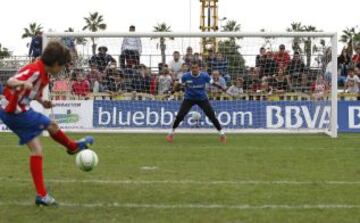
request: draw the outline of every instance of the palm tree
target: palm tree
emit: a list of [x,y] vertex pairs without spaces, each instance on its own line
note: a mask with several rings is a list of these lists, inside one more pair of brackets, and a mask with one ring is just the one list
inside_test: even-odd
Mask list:
[[[162,60],[162,64],[166,64],[166,53],[165,55],[166,47],[166,38],[164,37],[160,37],[160,42],[158,46],[160,46],[161,56]],[[171,32],[171,26],[169,26],[165,23],[160,23],[153,27],[154,28],[153,32]],[[174,40],[174,38],[172,37],[170,37],[167,39]],[[153,37],[152,39],[154,39]]]
[[[101,30],[105,30],[107,26],[104,22],[103,16],[98,13],[99,12],[95,12],[93,13],[89,13],[89,17],[84,17],[86,24],[82,29],[83,30],[88,30],[92,32],[96,32]],[[93,37],[91,37],[92,45],[92,52],[94,56],[96,52],[96,47],[95,38]]]
[[[222,26],[222,30],[220,31],[225,32],[240,32],[241,28],[241,25],[239,24],[234,20],[229,20],[229,22],[228,20],[224,26]],[[230,39],[231,41],[235,41],[235,38],[231,37]],[[241,38],[236,38],[239,39]]]
[[11,55],[11,54],[7,48],[3,47],[2,46],[0,43],[0,59],[8,57],[12,56]]
[[[285,30],[288,32],[303,32],[304,30],[304,29],[303,25],[299,22],[300,23],[294,22],[292,23],[291,23],[290,27]],[[301,47],[300,46],[302,42],[302,39],[299,37],[294,37],[292,44],[292,48],[294,52],[297,51],[301,53],[302,51]]]
[[43,26],[42,28],[41,24],[37,24],[35,21],[34,23],[30,23],[28,28],[24,28],[24,33],[22,34],[22,38],[35,37],[37,32],[42,32]]
[[353,28],[345,28],[347,29],[343,30],[343,34],[341,36],[340,41],[346,44],[347,44],[347,53],[350,57],[353,53],[353,45],[355,38],[359,38],[360,40],[360,32],[356,34],[355,27],[351,27]]

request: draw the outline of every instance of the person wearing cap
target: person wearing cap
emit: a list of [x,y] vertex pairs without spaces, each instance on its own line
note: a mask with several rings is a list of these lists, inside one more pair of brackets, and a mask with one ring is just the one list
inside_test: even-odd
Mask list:
[[107,54],[108,48],[105,46],[101,46],[98,48],[98,52],[97,54],[92,56],[89,62],[89,64],[95,64],[100,72],[104,72],[105,68],[112,62],[116,61],[111,55]]
[[[125,59],[128,66],[132,66],[133,65],[138,66],[140,63],[140,56],[142,52],[142,46],[141,39],[138,37],[127,37],[123,39],[121,50],[120,61],[121,68],[125,68]],[[131,32],[135,32],[135,26],[131,25],[129,28],[130,33]]]

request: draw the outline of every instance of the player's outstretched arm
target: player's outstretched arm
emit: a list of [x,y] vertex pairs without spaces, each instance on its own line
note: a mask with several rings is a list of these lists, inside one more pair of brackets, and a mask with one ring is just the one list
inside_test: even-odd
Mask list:
[[31,89],[33,88],[33,84],[31,82],[27,81],[22,81],[17,79],[13,77],[11,78],[7,81],[7,85],[12,88],[22,87],[26,89]]

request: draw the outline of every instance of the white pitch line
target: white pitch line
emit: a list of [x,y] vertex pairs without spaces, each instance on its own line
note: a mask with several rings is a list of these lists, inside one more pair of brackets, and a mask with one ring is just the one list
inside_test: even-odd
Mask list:
[[[207,181],[185,180],[108,180],[90,179],[86,180],[72,179],[47,179],[46,182],[59,183],[81,183],[104,184],[113,184],[117,185],[122,184],[137,184],[141,185],[162,184],[170,184],[179,185],[177,184],[186,185],[247,185],[360,185],[360,181],[298,181],[288,180],[266,181],[249,180],[229,181]],[[32,179],[8,178],[0,178],[0,181],[25,182],[30,182]]]
[[[360,205],[342,204],[318,204],[288,205],[284,204],[284,205],[267,204],[263,205],[252,205],[244,204],[236,205],[214,204],[147,204],[125,203],[120,203],[114,202],[116,203],[60,203],[59,205],[60,207],[83,208],[124,208],[147,209],[228,209],[251,210],[273,209],[280,210],[282,209],[285,210],[293,209],[298,210],[321,209],[360,209]],[[0,206],[34,206],[34,204],[30,202],[0,202]]]

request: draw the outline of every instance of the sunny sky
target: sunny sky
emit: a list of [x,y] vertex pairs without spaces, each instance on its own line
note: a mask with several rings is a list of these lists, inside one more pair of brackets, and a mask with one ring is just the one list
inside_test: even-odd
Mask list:
[[[70,0],[55,1],[37,0],[26,1],[20,0],[12,0],[2,4],[0,17],[2,32],[0,36],[0,43],[14,52],[14,55],[24,55],[27,51],[26,44],[28,40],[20,39],[24,28],[31,22],[41,23],[46,30],[50,29],[58,31],[62,31],[70,27],[80,30],[84,25],[83,17],[87,16],[89,12],[97,11],[103,15],[108,26],[107,31],[118,32],[127,31],[130,24],[135,24],[138,32],[150,32],[155,24],[164,21],[171,26],[173,31],[189,31],[191,22],[191,32],[198,31],[199,24],[200,4],[198,0],[133,0],[129,1],[117,0],[105,0],[101,1],[95,0],[78,1]],[[324,31],[341,33],[344,28],[360,25],[360,0],[344,0],[335,4],[331,1],[319,0],[304,0],[300,1],[280,0],[269,1],[263,0],[242,1],[238,0],[219,0],[219,18],[225,17],[238,21],[241,25],[242,31],[258,31],[263,28],[269,31],[284,31],[294,21],[298,21],[304,24],[311,24]]]

